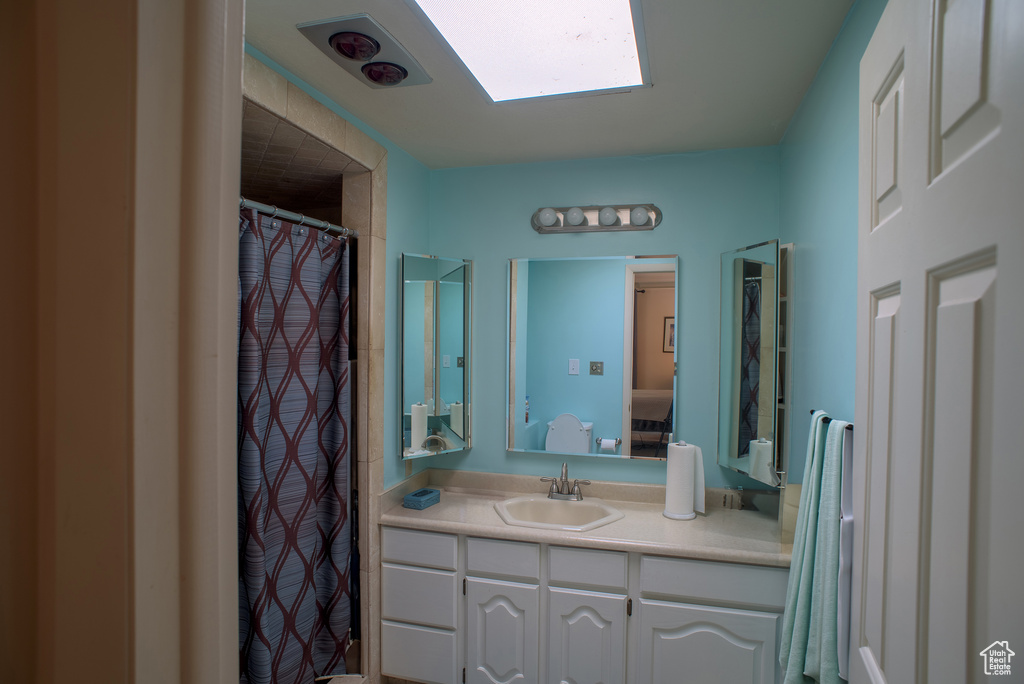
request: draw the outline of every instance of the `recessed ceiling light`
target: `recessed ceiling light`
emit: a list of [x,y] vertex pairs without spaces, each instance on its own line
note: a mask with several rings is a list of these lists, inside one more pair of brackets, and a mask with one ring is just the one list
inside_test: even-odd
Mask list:
[[514,2],[480,2],[476,0],[406,0],[418,5],[494,102],[500,101],[635,87],[645,85],[646,54],[643,56],[642,23],[628,0],[570,0],[562,2],[547,0],[518,0]]
[[399,65],[387,62],[374,62],[364,65],[361,69],[362,73],[371,81],[379,85],[387,86],[391,86],[399,84],[407,77],[408,73],[406,69]]
[[364,34],[350,31],[345,31],[333,35],[330,39],[331,46],[340,54],[346,58],[366,62],[370,60],[380,52],[380,45],[378,41],[371,37]]

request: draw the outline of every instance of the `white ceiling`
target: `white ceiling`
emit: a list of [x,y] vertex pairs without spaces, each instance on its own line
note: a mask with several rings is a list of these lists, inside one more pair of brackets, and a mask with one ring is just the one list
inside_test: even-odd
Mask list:
[[[369,125],[430,168],[442,168],[612,156],[660,154],[726,148],[770,145],[778,143],[842,24],[853,0],[641,0],[653,87],[619,93],[569,98],[490,103],[445,46],[404,0],[246,0],[246,41]],[[325,56],[295,28],[297,24],[367,12],[402,43],[434,79],[431,84],[381,90],[366,87]]]

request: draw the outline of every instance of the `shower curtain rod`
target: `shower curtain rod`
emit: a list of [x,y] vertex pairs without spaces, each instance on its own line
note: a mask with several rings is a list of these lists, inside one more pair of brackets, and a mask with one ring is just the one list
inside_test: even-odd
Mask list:
[[316,219],[308,217],[298,213],[280,209],[273,206],[240,197],[240,207],[252,209],[269,216],[277,218],[281,218],[293,223],[309,226],[329,233],[338,237],[359,237],[358,231],[353,230]]

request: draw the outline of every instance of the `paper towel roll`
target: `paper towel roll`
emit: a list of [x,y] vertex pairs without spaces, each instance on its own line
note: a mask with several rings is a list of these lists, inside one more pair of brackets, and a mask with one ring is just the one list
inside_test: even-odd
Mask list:
[[450,406],[450,426],[453,432],[461,438],[464,438],[464,414],[462,402],[453,402]]
[[750,467],[750,476],[760,481],[777,487],[780,482],[774,468],[774,444],[770,441],[762,439],[760,440],[750,440],[749,445],[749,452],[751,456]]
[[411,447],[414,449],[420,449],[426,439],[427,433],[427,406],[422,403],[418,403],[411,406]]
[[614,451],[616,448],[616,439],[602,438],[600,441],[600,450]]
[[699,447],[682,442],[668,444],[667,452],[666,502],[664,516],[674,519],[687,520],[695,517],[695,511],[704,513],[704,478],[702,453]]
[[694,462],[696,454],[696,446],[680,443],[670,443],[667,448],[667,466],[665,516],[674,519],[691,519],[695,517],[693,496]]

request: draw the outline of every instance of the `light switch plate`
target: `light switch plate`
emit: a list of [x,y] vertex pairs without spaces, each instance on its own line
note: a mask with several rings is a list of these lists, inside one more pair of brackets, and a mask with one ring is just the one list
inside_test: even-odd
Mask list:
[[569,359],[568,372],[569,375],[579,375],[580,362],[579,359]]
[[451,364],[451,363],[450,355],[446,355],[448,354],[442,356],[442,367],[445,368],[450,368]]

